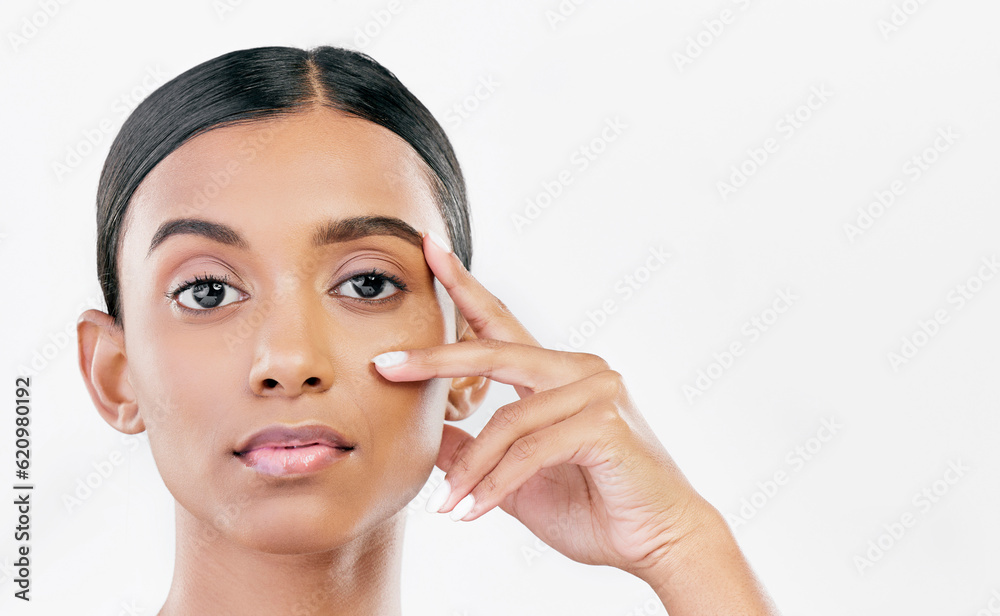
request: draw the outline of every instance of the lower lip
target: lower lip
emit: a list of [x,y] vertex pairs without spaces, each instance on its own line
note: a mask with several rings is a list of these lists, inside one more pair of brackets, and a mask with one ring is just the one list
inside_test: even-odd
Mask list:
[[251,450],[236,456],[248,467],[263,475],[274,476],[281,476],[308,473],[318,471],[348,456],[350,451],[319,444],[293,448],[275,447],[263,447]]

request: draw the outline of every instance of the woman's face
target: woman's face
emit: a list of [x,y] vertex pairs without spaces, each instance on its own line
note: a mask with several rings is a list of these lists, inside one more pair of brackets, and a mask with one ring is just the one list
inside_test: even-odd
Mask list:
[[[385,351],[438,345],[455,340],[454,306],[424,260],[419,236],[407,235],[410,228],[448,236],[419,156],[399,137],[378,125],[322,107],[279,119],[214,129],[194,138],[169,155],[147,177],[131,202],[119,254],[127,372],[160,474],[176,501],[210,530],[257,549],[278,553],[313,551],[338,545],[398,512],[414,497],[431,473],[438,451],[450,381],[443,379],[395,384],[379,376],[370,358]],[[235,452],[257,431],[274,424],[330,426],[356,447],[320,470],[280,475],[247,466]],[[344,223],[355,217],[386,217],[382,224]]]

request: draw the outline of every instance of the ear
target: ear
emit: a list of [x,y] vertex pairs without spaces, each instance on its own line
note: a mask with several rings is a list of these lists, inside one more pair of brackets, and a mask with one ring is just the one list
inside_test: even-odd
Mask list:
[[[490,378],[483,376],[465,376],[452,379],[448,397],[448,402],[445,417],[446,421],[458,421],[466,418],[479,408],[489,389]],[[458,341],[477,339],[477,337],[463,317],[457,313],[456,318],[456,326],[459,331]]]
[[89,393],[99,413],[112,427],[126,434],[136,434],[146,429],[144,423],[138,412],[138,405],[128,375],[128,366],[125,351],[123,329],[106,313],[92,308],[82,313],[77,323],[78,351],[79,366]]

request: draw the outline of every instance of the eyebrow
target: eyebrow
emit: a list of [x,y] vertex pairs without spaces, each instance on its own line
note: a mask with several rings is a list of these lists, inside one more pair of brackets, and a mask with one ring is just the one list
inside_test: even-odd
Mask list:
[[[398,237],[417,247],[422,249],[422,238],[418,231],[400,218],[384,216],[356,216],[348,218],[328,220],[317,227],[313,235],[313,246],[320,247],[376,235],[385,235]],[[167,221],[161,224],[155,232],[146,256],[150,256],[154,250],[168,238],[175,235],[198,235],[222,244],[234,247],[244,251],[250,250],[250,245],[236,230],[226,224],[193,218],[182,218]]]

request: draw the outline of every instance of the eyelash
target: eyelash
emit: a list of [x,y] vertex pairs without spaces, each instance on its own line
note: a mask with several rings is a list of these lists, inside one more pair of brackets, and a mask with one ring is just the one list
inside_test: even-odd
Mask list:
[[362,302],[371,305],[379,305],[386,304],[401,299],[403,293],[408,291],[407,285],[398,277],[386,271],[377,268],[373,268],[366,271],[358,272],[348,276],[334,286],[335,290],[351,279],[363,276],[370,276],[382,278],[388,281],[398,288],[398,292],[388,297],[376,300],[372,300],[361,298],[347,298],[353,300]]
[[197,316],[201,316],[214,311],[214,309],[208,309],[198,310],[189,308],[184,306],[177,301],[178,296],[186,290],[197,285],[202,284],[217,283],[228,284],[230,277],[227,275],[220,277],[205,273],[204,277],[197,275],[192,278],[181,283],[172,290],[164,294],[168,299],[174,302],[176,306],[184,312]]
[[[338,288],[350,280],[362,276],[372,276],[385,279],[397,287],[398,292],[388,297],[376,300],[350,297],[346,298],[372,305],[381,305],[401,299],[402,294],[408,291],[407,285],[398,277],[388,272],[376,268],[351,274],[336,284],[334,288]],[[215,312],[216,308],[198,310],[185,307],[176,301],[179,295],[188,289],[200,284],[217,283],[228,284],[229,276],[225,275],[221,277],[206,273],[202,276],[198,275],[181,283],[172,290],[164,294],[167,298],[175,303],[177,307],[186,312],[201,316],[207,313]]]

